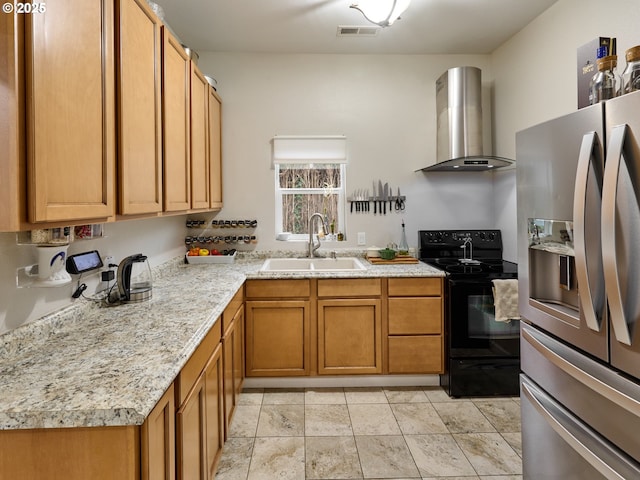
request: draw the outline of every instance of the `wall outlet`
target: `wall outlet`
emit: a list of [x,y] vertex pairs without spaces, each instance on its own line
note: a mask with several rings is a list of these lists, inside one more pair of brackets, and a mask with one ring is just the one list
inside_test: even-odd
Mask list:
[[358,232],[357,235],[357,245],[366,245],[366,236],[365,232]]

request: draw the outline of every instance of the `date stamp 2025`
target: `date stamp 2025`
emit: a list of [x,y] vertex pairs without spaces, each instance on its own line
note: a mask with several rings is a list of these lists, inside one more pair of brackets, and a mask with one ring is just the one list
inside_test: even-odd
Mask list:
[[2,11],[7,14],[31,14],[46,13],[46,3],[25,3],[19,2],[15,3],[7,2],[2,5]]

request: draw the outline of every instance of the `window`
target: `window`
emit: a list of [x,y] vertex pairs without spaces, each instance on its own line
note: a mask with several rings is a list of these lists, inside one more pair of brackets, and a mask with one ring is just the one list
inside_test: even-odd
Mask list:
[[344,137],[274,137],[274,152],[276,207],[276,232],[292,232],[291,240],[306,240],[308,236],[308,220],[313,213],[322,213],[327,223],[334,234],[345,231],[345,180],[346,164],[345,141]]

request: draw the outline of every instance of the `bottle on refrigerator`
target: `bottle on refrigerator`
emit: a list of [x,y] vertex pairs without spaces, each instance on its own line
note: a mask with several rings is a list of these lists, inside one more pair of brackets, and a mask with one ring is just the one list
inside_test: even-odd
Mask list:
[[629,93],[636,90],[640,90],[640,45],[639,45],[626,50],[625,56],[627,64],[622,76],[622,81],[621,94]]
[[[621,80],[616,70],[617,62],[617,55],[600,56],[600,51],[598,57],[596,64],[599,71],[593,77],[590,86],[590,104],[593,105],[605,100],[613,98],[620,95],[620,88]],[[605,50],[603,46],[598,50]]]

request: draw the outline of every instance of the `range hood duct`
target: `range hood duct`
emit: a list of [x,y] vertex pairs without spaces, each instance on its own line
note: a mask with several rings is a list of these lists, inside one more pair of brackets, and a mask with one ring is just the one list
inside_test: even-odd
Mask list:
[[423,172],[444,171],[489,171],[514,164],[512,159],[488,155],[484,155],[483,146],[481,70],[475,67],[464,66],[450,69],[438,78],[436,85],[437,139],[437,149],[436,164],[422,169]]

